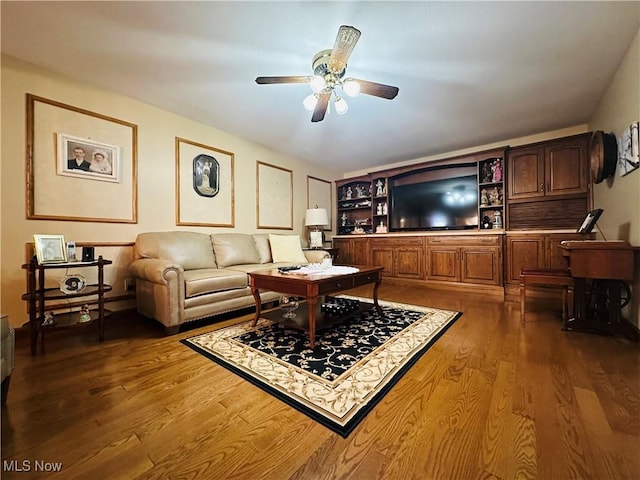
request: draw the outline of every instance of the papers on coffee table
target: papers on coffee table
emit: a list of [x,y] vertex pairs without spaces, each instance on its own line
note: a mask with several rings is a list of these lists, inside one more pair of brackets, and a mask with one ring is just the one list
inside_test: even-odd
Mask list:
[[347,266],[323,266],[320,264],[312,264],[301,267],[300,269],[288,272],[292,274],[305,275],[342,275],[354,273],[358,272],[360,270],[358,268]]

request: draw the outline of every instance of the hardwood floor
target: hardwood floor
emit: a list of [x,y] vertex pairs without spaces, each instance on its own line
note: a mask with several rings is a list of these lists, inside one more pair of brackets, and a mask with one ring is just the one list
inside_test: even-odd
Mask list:
[[[528,301],[528,309],[537,309],[522,327],[517,304],[487,300],[477,295],[444,292],[422,288],[383,285],[378,293],[382,299],[463,311],[463,315],[429,350],[392,389],[347,439],[343,438],[178,342],[178,340],[212,328],[201,325],[168,338],[157,323],[131,315],[116,315],[107,326],[104,343],[99,343],[94,329],[58,332],[47,337],[46,353],[30,357],[27,335],[19,334],[14,371],[6,407],[2,409],[2,478],[89,478],[334,479],[571,479],[576,478],[619,479],[640,477],[640,348],[626,339],[561,331],[557,305]],[[60,473],[37,471],[48,466],[38,462],[49,462],[48,469],[62,468]],[[365,287],[351,292],[365,296],[371,290]],[[236,322],[237,318],[215,323],[220,326]]]

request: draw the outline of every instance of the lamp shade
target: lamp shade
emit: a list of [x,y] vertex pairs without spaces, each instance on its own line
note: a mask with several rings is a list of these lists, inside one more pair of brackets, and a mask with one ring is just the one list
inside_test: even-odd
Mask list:
[[305,221],[305,226],[325,226],[329,224],[327,210],[323,208],[313,208],[306,210]]

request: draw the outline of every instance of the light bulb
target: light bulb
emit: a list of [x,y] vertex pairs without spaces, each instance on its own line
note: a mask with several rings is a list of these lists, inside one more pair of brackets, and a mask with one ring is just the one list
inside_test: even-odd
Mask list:
[[313,76],[309,83],[310,86],[314,93],[318,93],[322,91],[326,86],[326,84],[325,79],[321,76],[315,75],[317,76]]
[[335,103],[335,107],[336,111],[339,115],[341,115],[347,112],[348,108],[347,102],[342,98],[340,97],[336,97]]
[[343,91],[350,97],[354,97],[358,95],[360,91],[360,85],[356,80],[350,79],[346,79],[348,80],[345,80],[342,86]]
[[308,96],[302,101],[304,106],[307,110],[312,111],[314,110],[318,100],[317,96],[314,94],[312,94]]

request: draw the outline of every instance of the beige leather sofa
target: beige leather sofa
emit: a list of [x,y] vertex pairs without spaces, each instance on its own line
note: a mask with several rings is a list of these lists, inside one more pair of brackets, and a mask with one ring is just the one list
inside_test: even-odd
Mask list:
[[14,329],[10,327],[7,316],[3,314],[0,318],[0,335],[1,339],[0,350],[0,369],[2,382],[1,387],[1,403],[3,406],[6,402],[12,373],[15,367],[14,362],[15,334]]
[[[249,286],[248,272],[281,266],[320,262],[327,252],[320,250],[302,251],[299,237],[292,235],[225,233],[210,234],[180,231],[142,233],[137,236],[134,249],[134,259],[128,270],[136,281],[136,293],[137,311],[144,316],[155,319],[164,325],[167,334],[177,333],[181,324],[188,322],[236,310],[254,306],[255,302]],[[263,304],[279,299],[279,294],[272,292],[260,292]],[[277,249],[272,252],[270,237]]]

